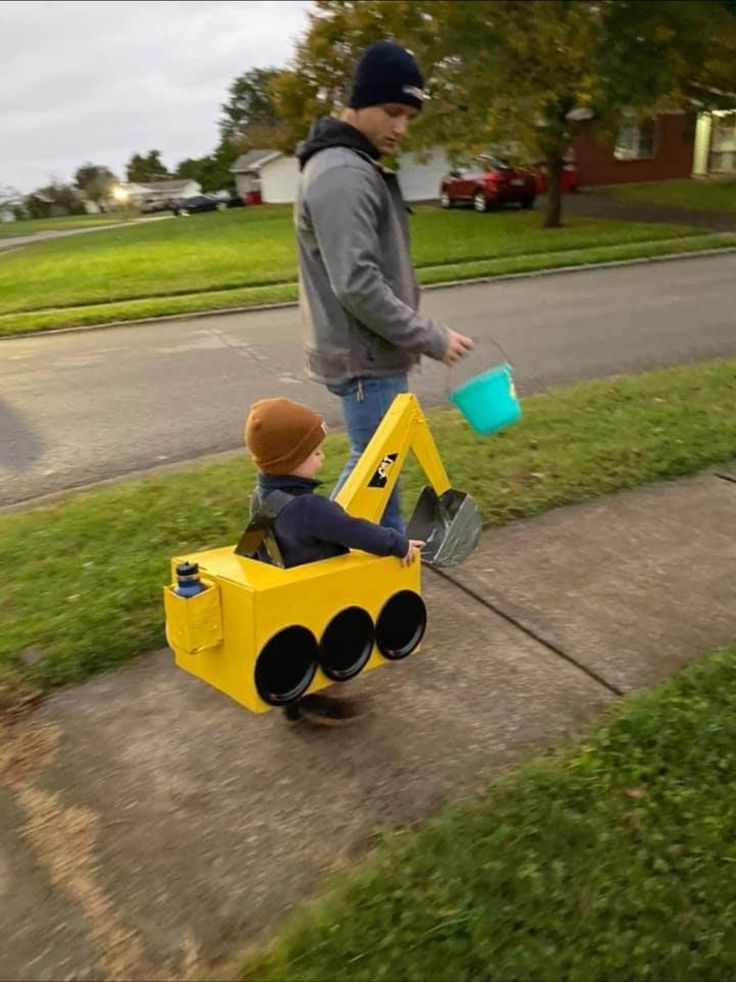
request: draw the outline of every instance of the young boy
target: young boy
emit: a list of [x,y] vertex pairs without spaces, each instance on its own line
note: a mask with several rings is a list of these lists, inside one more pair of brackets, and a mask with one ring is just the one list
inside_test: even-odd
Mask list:
[[[288,568],[344,554],[353,548],[379,556],[394,556],[406,567],[416,561],[423,543],[408,539],[396,530],[349,516],[339,504],[315,493],[320,483],[315,479],[325,460],[321,445],[327,433],[323,419],[307,407],[284,398],[260,400],[252,406],[245,425],[245,443],[259,472],[257,488],[251,500],[251,518],[265,515],[272,520],[272,529],[284,566]],[[295,706],[287,707],[287,718],[295,719],[302,715],[315,722],[334,723],[354,715],[347,701],[313,694],[305,697]]]

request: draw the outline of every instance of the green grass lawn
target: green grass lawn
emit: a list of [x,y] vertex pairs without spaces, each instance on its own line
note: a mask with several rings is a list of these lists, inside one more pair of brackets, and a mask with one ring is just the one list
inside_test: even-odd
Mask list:
[[649,203],[697,210],[729,212],[736,211],[736,180],[725,179],[711,180],[682,179],[669,181],[622,185],[606,189],[619,200],[641,203]]
[[[0,258],[0,334],[110,321],[294,299],[296,295],[296,253],[290,206],[266,206],[102,231],[97,234],[37,243]],[[727,244],[724,238],[705,236],[686,226],[634,223],[573,217],[561,230],[540,229],[539,215],[512,211],[482,215],[469,211],[446,211],[423,205],[413,217],[414,255],[421,281],[431,282],[616,258]]]
[[[164,646],[161,586],[168,578],[170,556],[235,542],[245,524],[254,474],[244,452],[242,457],[81,494],[52,506],[0,516],[0,564],[8,570],[0,609],[0,669],[13,678],[23,675],[41,687],[78,681],[93,672],[116,666],[138,652]],[[678,477],[733,458],[736,451],[736,359],[616,379],[590,382],[525,399],[523,420],[500,436],[480,440],[454,412],[433,413],[432,427],[453,485],[474,495],[489,526],[651,481]],[[337,476],[346,455],[346,439],[338,433],[328,438],[327,486]],[[408,468],[404,488],[408,508],[423,482],[415,469]],[[20,655],[33,648],[35,664],[25,669]]]
[[41,232],[73,229],[113,223],[121,221],[120,216],[108,215],[82,215],[80,216],[65,216],[47,219],[31,219],[6,223],[0,223],[0,239],[11,238],[35,234]]
[[482,798],[457,804],[417,828],[390,836],[321,900],[295,915],[267,954],[249,960],[241,978],[252,980],[406,980],[474,980],[592,982],[691,980],[695,982],[721,982],[736,977],[736,838],[733,833],[736,810],[736,648],[704,659],[656,690],[624,699],[586,741],[496,781]]

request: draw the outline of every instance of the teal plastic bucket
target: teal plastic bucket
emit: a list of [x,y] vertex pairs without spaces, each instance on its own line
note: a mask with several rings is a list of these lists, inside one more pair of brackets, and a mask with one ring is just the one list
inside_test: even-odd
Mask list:
[[512,366],[507,362],[472,378],[449,393],[449,398],[461,412],[473,429],[480,435],[486,436],[505,428],[519,419],[521,415],[521,408],[512,378]]

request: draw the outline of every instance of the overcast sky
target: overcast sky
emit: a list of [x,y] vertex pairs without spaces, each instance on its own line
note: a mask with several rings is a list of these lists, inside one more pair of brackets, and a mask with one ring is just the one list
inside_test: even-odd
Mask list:
[[47,182],[52,175],[69,181],[76,167],[86,161],[109,166],[120,176],[131,153],[160,148],[166,166],[173,167],[182,158],[200,156],[212,150],[217,140],[217,118],[230,80],[248,68],[284,64],[292,54],[294,42],[306,24],[307,0],[52,0],[0,0],[0,37],[2,41],[2,84],[0,88],[0,183],[28,191]]

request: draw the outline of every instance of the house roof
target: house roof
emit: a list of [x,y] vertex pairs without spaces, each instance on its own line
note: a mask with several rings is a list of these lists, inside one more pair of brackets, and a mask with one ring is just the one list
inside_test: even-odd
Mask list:
[[233,173],[245,173],[258,170],[263,165],[276,157],[281,156],[281,151],[272,148],[270,149],[254,149],[238,157],[229,170]]
[[688,101],[702,110],[733,110],[736,106],[736,92],[729,91],[696,83],[691,83],[688,89],[695,90],[697,94],[688,94]]
[[192,179],[176,179],[174,180],[165,180],[149,182],[136,182],[138,186],[150,191],[178,191],[183,189],[192,183],[199,183]]

